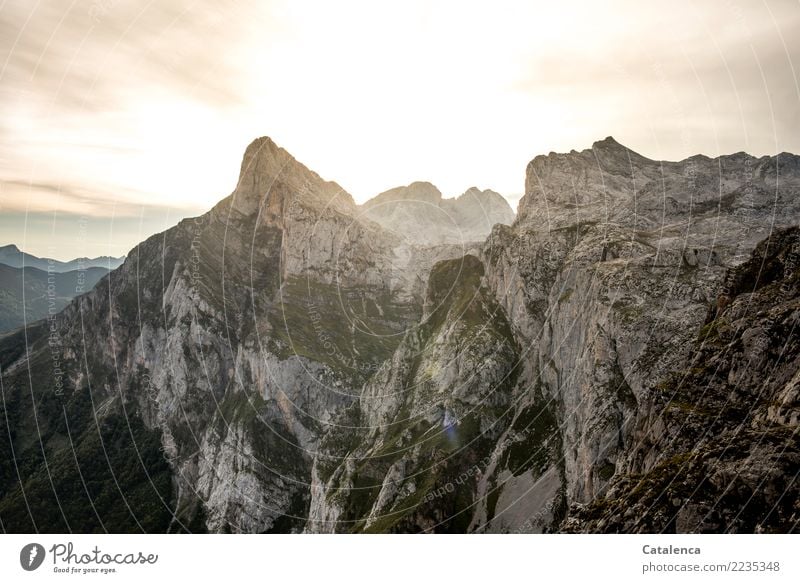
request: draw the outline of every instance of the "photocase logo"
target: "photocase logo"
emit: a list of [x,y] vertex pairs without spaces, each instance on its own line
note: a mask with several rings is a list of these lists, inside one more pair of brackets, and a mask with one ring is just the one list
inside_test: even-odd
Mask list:
[[20,553],[20,563],[23,569],[27,571],[33,571],[40,567],[45,558],[45,550],[43,546],[37,543],[30,543],[23,547]]

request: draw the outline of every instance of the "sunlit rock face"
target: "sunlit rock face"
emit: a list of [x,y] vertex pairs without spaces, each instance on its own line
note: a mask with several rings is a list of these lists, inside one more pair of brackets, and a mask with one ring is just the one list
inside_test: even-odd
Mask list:
[[[609,138],[584,151],[536,157],[527,168],[526,190],[516,217],[498,194],[472,188],[457,199],[446,199],[428,182],[394,189],[359,207],[336,183],[326,181],[265,137],[247,147],[237,188],[206,215],[186,220],[132,249],[124,264],[60,313],[54,330],[44,323],[0,339],[0,357],[7,416],[0,416],[0,458],[21,461],[21,479],[40,502],[33,516],[28,514],[13,466],[0,473],[0,516],[8,530],[95,530],[103,523],[111,531],[318,532],[490,532],[704,530],[788,530],[797,497],[779,498],[797,467],[797,397],[794,346],[797,231],[770,231],[797,223],[800,165],[795,155],[755,158],[743,154],[672,162],[650,161]],[[96,507],[87,506],[80,480],[87,478]],[[100,439],[114,443],[119,454],[105,455]],[[736,484],[736,496],[723,496],[726,483]],[[48,468],[65,477],[51,485]],[[761,492],[739,513],[749,492]]]
[[445,199],[435,186],[426,182],[415,182],[408,186],[395,188],[380,194],[361,206],[362,216],[376,222],[385,228],[418,245],[461,244],[483,241],[495,224],[512,224],[514,213],[505,198],[491,190],[482,190],[472,187],[457,198]]

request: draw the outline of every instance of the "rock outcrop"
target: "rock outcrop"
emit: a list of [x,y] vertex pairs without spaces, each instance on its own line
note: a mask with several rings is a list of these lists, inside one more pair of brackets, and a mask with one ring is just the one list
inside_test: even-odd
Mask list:
[[795,528],[800,514],[800,485],[796,480],[800,464],[800,391],[800,349],[795,328],[800,308],[800,231],[796,228],[776,232],[757,247],[749,260],[728,272],[716,301],[710,304],[705,325],[691,338],[688,357],[657,385],[641,408],[630,438],[631,444],[619,461],[619,472],[606,491],[586,505],[577,505],[563,528],[576,531],[622,532],[788,532]]

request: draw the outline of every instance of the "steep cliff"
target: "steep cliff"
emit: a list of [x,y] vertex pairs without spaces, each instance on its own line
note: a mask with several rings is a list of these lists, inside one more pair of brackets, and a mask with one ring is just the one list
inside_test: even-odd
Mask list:
[[759,241],[777,227],[798,222],[798,157],[789,155],[758,159],[739,154],[713,160],[700,156],[676,163],[653,162],[608,139],[595,143],[591,150],[537,157],[529,164],[525,196],[521,202],[516,223],[510,228],[495,228],[485,251],[489,283],[520,333],[522,345],[528,346],[539,379],[556,405],[563,447],[561,460],[568,503],[574,508],[604,496],[611,480],[635,471],[629,460],[640,439],[638,430],[649,413],[654,396],[690,361],[695,338],[723,287],[726,270],[743,262]]
[[796,478],[800,469],[800,388],[800,346],[796,332],[800,303],[800,255],[800,231],[794,228],[777,232],[758,246],[749,261],[729,271],[716,302],[710,306],[706,323],[692,339],[688,358],[658,385],[642,408],[631,437],[632,445],[620,461],[621,473],[611,483],[606,493],[585,506],[578,506],[564,527],[571,530],[617,532],[790,532],[800,520],[800,486]]
[[484,270],[479,258],[468,256],[436,264],[430,276],[423,317],[418,327],[408,333],[392,358],[365,387],[357,403],[345,413],[341,427],[328,433],[314,468],[309,530],[325,531],[464,532],[483,527],[498,509],[496,482],[529,473],[537,477],[558,454],[553,414],[525,384],[519,348],[506,317],[483,281]]

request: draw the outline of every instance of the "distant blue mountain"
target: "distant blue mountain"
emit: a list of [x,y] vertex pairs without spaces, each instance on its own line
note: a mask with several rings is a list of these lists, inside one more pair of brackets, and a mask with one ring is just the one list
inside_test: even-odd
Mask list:
[[93,258],[79,258],[65,262],[48,258],[42,258],[23,252],[14,244],[0,247],[0,264],[16,267],[32,267],[46,271],[60,273],[94,267],[100,267],[111,270],[115,269],[123,263],[124,257],[117,258],[108,256],[104,256]]

